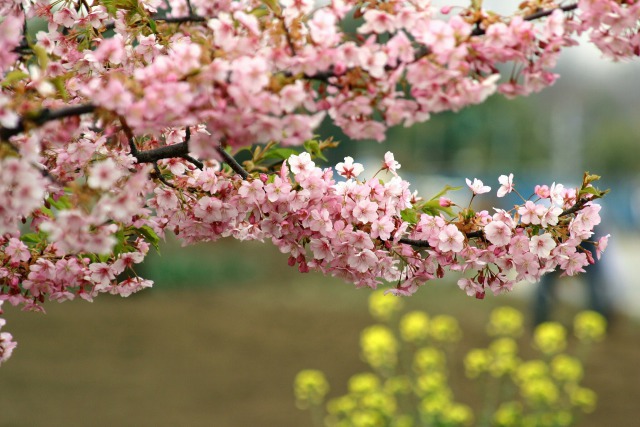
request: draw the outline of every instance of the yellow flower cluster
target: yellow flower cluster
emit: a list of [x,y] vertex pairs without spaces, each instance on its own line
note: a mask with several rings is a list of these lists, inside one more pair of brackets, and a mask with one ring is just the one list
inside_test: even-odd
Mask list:
[[398,346],[397,341],[392,331],[387,327],[383,325],[374,325],[367,328],[362,331],[360,340],[363,359],[371,366],[375,369],[384,370],[388,370],[396,366],[397,360],[397,354]]
[[296,399],[297,405],[302,409],[321,404],[323,401],[325,396],[329,390],[329,385],[323,373],[317,370],[303,370],[297,374],[294,383],[294,392]]
[[[451,349],[450,344],[460,339],[462,334],[456,318],[445,315],[430,317],[422,311],[412,311],[400,317],[402,305],[398,298],[374,292],[369,299],[369,310],[374,318],[384,323],[365,328],[360,336],[361,355],[374,371],[351,376],[347,394],[330,400],[326,405],[327,415],[323,422],[327,427],[417,427],[421,425],[462,426],[473,424],[474,418],[471,408],[454,400],[454,395],[449,385],[446,356]],[[542,358],[524,361],[518,355],[519,346],[516,339],[523,334],[523,315],[513,308],[501,307],[492,312],[486,330],[495,339],[485,348],[471,349],[464,359],[465,374],[472,379],[485,379],[500,387],[512,382],[511,389],[519,390],[515,400],[499,402],[503,392],[499,387],[488,391],[484,398],[495,396],[493,409],[487,412],[483,423],[503,427],[570,426],[576,422],[575,408],[587,413],[595,409],[597,395],[591,390],[580,386],[584,371],[581,361],[563,352],[568,345],[566,329],[558,323],[550,322],[539,325],[534,331],[533,344],[542,354]],[[295,390],[298,407],[319,410],[329,386],[321,372],[309,370],[300,373],[296,379]],[[603,339],[607,324],[602,317],[592,312],[584,312],[575,317],[574,333],[581,342],[590,343]]]
[[574,322],[574,334],[579,340],[588,343],[601,341],[606,336],[607,320],[600,314],[593,311],[585,311],[576,315]]
[[381,322],[389,322],[395,314],[401,310],[403,305],[402,299],[390,294],[386,294],[381,290],[377,291],[374,291],[369,298],[369,312],[374,319]]
[[566,346],[566,330],[561,324],[554,322],[546,322],[537,326],[534,332],[534,345],[542,352],[547,355],[550,355],[558,353],[564,350]]

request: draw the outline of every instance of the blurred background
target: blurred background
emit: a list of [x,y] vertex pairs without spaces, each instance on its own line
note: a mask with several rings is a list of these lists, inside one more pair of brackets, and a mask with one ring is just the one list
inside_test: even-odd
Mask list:
[[[309,415],[295,408],[291,382],[299,370],[311,367],[325,371],[332,386],[331,396],[345,393],[348,376],[367,369],[358,354],[359,330],[373,322],[366,309],[369,292],[314,273],[302,275],[287,265],[287,257],[269,244],[224,241],[185,248],[169,237],[158,254],[150,256],[139,273],[155,281],[154,288],[125,299],[103,295],[91,304],[81,301],[47,304],[47,315],[20,312],[6,305],[7,328],[19,343],[13,358],[0,368],[0,426],[273,426],[294,427],[311,425]],[[580,422],[582,426],[626,425],[638,414],[637,397],[640,393],[640,281],[640,64],[610,63],[585,46],[565,52],[558,70],[562,77],[554,87],[536,95],[510,101],[496,95],[484,104],[455,113],[439,114],[423,125],[391,129],[387,143],[345,143],[331,154],[330,165],[350,154],[373,174],[390,149],[402,166],[400,172],[424,197],[437,193],[445,184],[464,185],[464,178],[479,178],[497,190],[497,176],[514,172],[516,187],[528,195],[536,184],[577,184],[585,170],[603,176],[600,188],[612,189],[603,202],[603,222],[598,233],[613,235],[591,288],[584,277],[558,279],[546,317],[568,325],[575,311],[593,306],[588,290],[595,286],[612,323],[607,340],[596,347],[587,362],[585,384],[599,394],[598,410]],[[452,314],[459,319],[465,336],[450,364],[454,390],[464,403],[476,406],[479,398],[465,386],[460,359],[469,348],[488,345],[483,332],[490,310],[502,304],[521,308],[532,325],[540,285],[522,284],[510,295],[476,300],[459,291],[452,276],[427,284],[407,305],[434,314]],[[484,198],[487,209],[518,201]],[[320,131],[345,142],[344,135],[327,125]],[[462,190],[453,196],[466,203],[469,191]]]

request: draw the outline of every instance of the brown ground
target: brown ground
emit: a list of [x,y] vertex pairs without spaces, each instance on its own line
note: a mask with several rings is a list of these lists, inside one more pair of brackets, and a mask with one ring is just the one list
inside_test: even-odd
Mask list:
[[[366,311],[367,292],[320,276],[292,274],[281,257],[271,251],[236,252],[241,248],[232,245],[215,254],[213,266],[227,254],[252,260],[259,259],[255,280],[241,274],[250,269],[248,264],[225,279],[211,279],[215,284],[208,288],[164,289],[162,285],[127,299],[105,296],[90,304],[80,301],[62,304],[47,303],[48,314],[22,313],[6,307],[7,328],[20,343],[12,359],[0,368],[0,426],[199,426],[234,427],[257,426],[298,427],[311,425],[308,413],[295,409],[291,383],[298,370],[315,367],[327,373],[334,395],[345,391],[346,378],[367,368],[358,358],[358,336],[361,329],[372,322]],[[640,325],[619,318],[608,340],[593,351],[588,364],[585,385],[597,390],[600,400],[597,411],[582,421],[581,426],[634,426],[639,414],[640,380]],[[443,283],[424,290],[406,302],[413,308],[421,307],[432,314],[446,313],[458,316],[466,333],[459,355],[468,347],[487,345],[482,330],[492,306],[515,302],[502,298],[477,301]],[[451,366],[461,401],[472,397],[460,382],[460,363]],[[268,272],[267,280],[259,279],[260,272]],[[565,320],[572,314],[566,309],[561,315]],[[163,263],[178,261],[165,255]]]

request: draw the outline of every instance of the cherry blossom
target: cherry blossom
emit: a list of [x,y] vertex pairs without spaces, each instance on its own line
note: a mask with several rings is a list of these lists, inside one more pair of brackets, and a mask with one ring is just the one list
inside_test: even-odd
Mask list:
[[[127,296],[153,285],[138,275],[119,281],[118,274],[133,271],[168,232],[186,244],[223,239],[271,241],[301,273],[316,270],[363,287],[389,286],[391,294],[410,295],[448,270],[461,272],[460,286],[468,295],[483,298],[488,287],[495,295],[509,291],[519,279],[533,281],[556,268],[569,276],[581,272],[590,261],[580,244],[587,245],[601,219],[596,200],[605,194],[592,186],[598,177],[586,174],[581,185],[572,189],[556,183],[535,186],[537,198],[490,213],[456,206],[443,192],[434,198],[416,193],[399,174],[400,165],[388,150],[378,171],[367,171],[349,156],[333,168],[318,165],[335,141],[316,136],[317,129],[326,119],[351,138],[384,141],[388,127],[425,122],[433,113],[458,110],[482,102],[495,93],[510,97],[527,95],[552,85],[559,76],[552,71],[561,51],[577,43],[583,34],[610,59],[619,60],[640,56],[640,3],[609,0],[582,1],[571,5],[525,1],[507,17],[480,7],[443,7],[441,17],[428,1],[378,2],[289,0],[280,2],[151,0],[105,5],[69,0],[55,8],[43,1],[9,0],[0,3],[0,146],[0,302],[41,311],[46,300],[93,299],[102,293]],[[15,345],[9,332],[0,332],[0,364],[8,359]],[[27,42],[24,25],[37,17],[48,25]],[[514,190],[512,173],[500,176],[499,198]],[[479,180],[465,180],[475,197],[491,190]],[[596,243],[597,258],[607,245],[607,235]],[[354,33],[344,31],[347,18],[356,24]],[[234,158],[241,150],[246,161],[241,164]]]
[[502,186],[498,189],[497,196],[498,197],[503,197],[507,194],[512,192],[514,188],[513,183],[513,174],[509,174],[508,176],[506,175],[501,175],[498,180],[501,185]]
[[475,196],[476,195],[486,193],[490,191],[491,191],[491,187],[487,186],[484,185],[482,181],[477,179],[475,177],[472,183],[471,180],[467,178],[466,180],[467,186],[471,189]]

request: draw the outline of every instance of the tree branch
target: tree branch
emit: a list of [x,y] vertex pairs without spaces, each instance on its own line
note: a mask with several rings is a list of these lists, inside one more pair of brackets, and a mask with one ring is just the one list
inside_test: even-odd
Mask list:
[[236,161],[234,157],[229,154],[220,144],[216,149],[223,159],[225,163],[227,163],[231,168],[233,170],[244,179],[247,179],[249,176],[248,172]]
[[[544,17],[551,15],[555,10],[560,10],[566,12],[574,10],[578,7],[578,3],[573,4],[550,9],[544,10],[539,11],[523,17],[523,21],[532,21]],[[484,35],[487,31],[477,26],[472,30],[471,35],[474,36]]]
[[14,128],[10,128],[0,127],[0,140],[6,140],[25,131],[29,123],[35,124],[36,126],[40,126],[48,122],[68,117],[78,116],[84,114],[91,113],[96,110],[97,106],[90,104],[82,104],[62,108],[57,110],[50,110],[46,108],[42,110],[33,117],[20,119],[17,126]]

